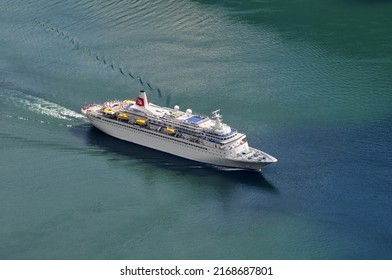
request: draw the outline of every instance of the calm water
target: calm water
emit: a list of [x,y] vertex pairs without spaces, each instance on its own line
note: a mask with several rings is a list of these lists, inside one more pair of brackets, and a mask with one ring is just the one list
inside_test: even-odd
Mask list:
[[[65,1],[31,0],[1,0],[0,5],[0,163],[0,259],[392,259],[392,40],[392,3],[388,1],[343,0],[257,1],[180,1],[176,0],[134,1],[75,0]],[[220,107],[225,122],[247,133],[250,144],[277,157],[280,162],[265,169],[262,173],[230,172],[208,167],[113,139],[92,128],[78,112],[85,102],[102,102],[109,99],[133,98],[141,88],[150,93],[150,100],[158,105],[189,107],[197,112],[208,113]]]

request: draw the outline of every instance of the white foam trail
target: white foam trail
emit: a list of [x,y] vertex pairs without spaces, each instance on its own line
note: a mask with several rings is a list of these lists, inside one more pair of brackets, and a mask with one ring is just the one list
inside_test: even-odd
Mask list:
[[43,99],[38,97],[26,96],[28,99],[21,100],[21,104],[22,102],[28,110],[52,117],[59,119],[67,120],[72,121],[76,119],[82,119],[86,118],[83,115],[71,110],[52,102]]
[[63,120],[72,121],[85,120],[85,117],[81,114],[74,111],[66,108],[58,104],[51,102],[39,97],[37,97],[12,90],[8,90],[8,92],[0,93],[2,95],[7,99],[17,106],[39,114]]

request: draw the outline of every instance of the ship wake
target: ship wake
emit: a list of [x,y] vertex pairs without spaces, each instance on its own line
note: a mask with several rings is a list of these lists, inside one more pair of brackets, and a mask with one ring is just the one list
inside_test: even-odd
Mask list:
[[[28,94],[15,90],[6,89],[0,92],[0,96],[3,101],[18,108],[17,112],[20,113],[18,116],[8,113],[5,115],[8,117],[15,117],[22,120],[31,120],[31,113],[30,117],[26,117],[22,112],[27,111],[51,118],[61,120],[67,121],[69,123],[75,123],[86,122],[86,118],[81,114],[74,111],[58,104],[47,100],[46,99]],[[41,119],[42,120],[39,121],[43,123],[47,121]]]

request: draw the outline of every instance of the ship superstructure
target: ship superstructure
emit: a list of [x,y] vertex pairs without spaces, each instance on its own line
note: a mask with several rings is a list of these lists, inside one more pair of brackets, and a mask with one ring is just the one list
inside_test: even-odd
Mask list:
[[273,156],[254,148],[249,147],[246,136],[223,122],[219,110],[213,111],[211,117],[204,115],[194,114],[190,108],[183,112],[177,105],[173,108],[161,107],[149,102],[146,92],[141,90],[136,100],[110,101],[100,104],[90,104],[83,107],[82,112],[96,128],[114,137],[195,161],[225,167],[258,171],[264,166],[277,161]]

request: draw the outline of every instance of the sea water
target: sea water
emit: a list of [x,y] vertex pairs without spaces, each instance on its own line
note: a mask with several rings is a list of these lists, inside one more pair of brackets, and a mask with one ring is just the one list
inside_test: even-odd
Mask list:
[[[79,0],[59,1],[37,0],[1,0],[0,8],[0,259],[392,259],[392,109],[392,3],[388,1],[343,0],[257,1],[200,1],[181,0],[129,1]],[[187,108],[205,114],[220,108],[224,121],[247,135],[250,145],[277,157],[279,161],[258,173],[221,170],[114,139],[94,129],[80,113],[83,104],[116,99],[134,99],[140,89],[146,90],[152,103],[164,106]]]

